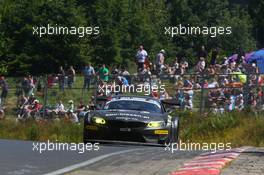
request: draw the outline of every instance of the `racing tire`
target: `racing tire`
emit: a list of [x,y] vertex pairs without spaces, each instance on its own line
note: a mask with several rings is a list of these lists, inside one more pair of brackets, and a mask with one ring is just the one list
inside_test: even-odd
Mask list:
[[179,139],[179,118],[177,117],[175,117],[171,124],[168,141],[170,143],[178,143]]
[[92,143],[96,143],[96,141],[92,141],[93,139],[89,133],[88,131],[84,131],[83,129],[83,143],[85,144],[90,143],[94,144]]

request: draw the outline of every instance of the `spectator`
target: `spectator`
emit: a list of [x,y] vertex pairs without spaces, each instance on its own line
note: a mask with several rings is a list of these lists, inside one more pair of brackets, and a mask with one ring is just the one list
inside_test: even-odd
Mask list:
[[24,95],[27,97],[31,96],[30,95],[30,82],[28,78],[26,77],[25,76],[21,82],[21,84],[23,91]]
[[33,92],[29,97],[27,103],[27,105],[32,105],[33,103],[36,99],[35,95],[34,94]]
[[0,101],[0,106],[4,106],[5,105],[5,101],[8,94],[9,89],[8,86],[8,85],[4,77],[5,76],[0,76],[0,86],[2,90]]
[[99,76],[99,79],[104,82],[108,82],[109,78],[109,70],[106,68],[105,64],[102,64],[102,66],[99,70],[98,72]]
[[28,94],[29,96],[33,93],[35,86],[33,78],[31,75],[28,75],[29,89],[29,93]]
[[131,83],[131,77],[129,72],[127,71],[125,67],[122,67],[121,70],[120,75],[126,78],[127,79],[129,84]]
[[62,91],[64,91],[65,79],[65,72],[62,66],[59,67],[58,79],[59,85],[59,89]]
[[5,117],[5,112],[3,107],[1,105],[0,108],[0,119],[4,119]]
[[83,89],[88,89],[89,91],[91,83],[91,82],[95,74],[95,71],[91,64],[92,63],[88,63],[85,67],[82,72],[84,76],[84,82]]
[[41,104],[40,104],[39,100],[35,100],[33,103],[31,110],[28,112],[30,112],[30,116],[35,118],[36,117],[38,112],[42,109],[43,105]]
[[128,81],[125,77],[121,76],[117,76],[116,79],[116,83],[121,86],[124,85],[124,86],[128,86],[129,85]]
[[214,81],[208,84],[208,88],[215,88],[219,87],[218,81],[215,79],[212,80]]
[[205,65],[206,66],[204,57],[200,57],[200,61],[198,63],[196,67],[196,69],[198,73],[202,73],[205,69]]
[[73,100],[69,100],[68,102],[68,106],[67,111],[68,116],[70,119],[71,120],[75,123],[78,123],[79,121],[77,116],[74,112],[75,109]]
[[65,108],[61,100],[56,104],[54,111],[53,109],[53,112],[60,117],[64,116],[65,112],[66,114]]
[[36,117],[38,112],[41,110],[42,106],[39,102],[38,100],[34,100],[32,103],[28,103],[21,107],[18,112],[18,118],[17,118],[18,120],[25,119],[34,118]]
[[208,54],[206,50],[205,51],[205,46],[201,46],[201,50],[199,51],[197,57],[198,55],[198,59],[199,58],[203,57],[205,60],[207,58]]
[[48,88],[52,88],[52,87],[54,84],[54,77],[56,77],[52,74],[50,74],[50,76],[49,74],[47,78]]
[[218,111],[217,104],[216,103],[212,103],[210,110],[210,112],[214,114],[218,114],[219,110]]
[[138,71],[142,70],[144,69],[144,65],[146,58],[147,60],[148,55],[146,51],[144,49],[142,45],[141,46],[140,44],[139,49],[137,52],[136,56],[138,67]]
[[23,95],[20,97],[19,98],[17,102],[17,107],[20,108],[24,106],[28,103],[28,98],[24,95]]
[[224,57],[222,63],[221,62],[222,66],[228,66],[229,62],[227,57]]
[[144,67],[144,69],[142,69],[139,73],[139,78],[141,82],[150,82],[151,76],[151,72],[149,66],[148,68]]
[[192,97],[191,99],[189,95],[186,95],[185,100],[185,109],[190,110],[194,109],[193,108],[193,106]]
[[84,104],[83,100],[80,100],[80,102],[78,106],[77,107],[76,111],[78,118],[79,119],[84,117],[86,113],[87,110],[87,106]]
[[161,72],[162,70],[162,67],[164,67],[165,55],[165,50],[162,49],[156,56],[155,62],[156,72],[158,76]]
[[238,56],[237,57],[237,61],[236,59],[237,64],[240,64],[243,60],[244,55],[245,57],[245,53],[242,47],[240,45],[237,50]]
[[237,109],[240,111],[244,109],[244,103],[243,96],[244,95],[240,94],[237,99],[237,103],[236,108]]
[[123,67],[122,66],[120,75],[123,76],[130,76],[130,73],[125,69],[127,68]]
[[73,67],[74,66],[70,66],[70,68],[69,68],[67,73],[68,79],[68,87],[71,89],[75,80],[75,71]]
[[[180,68],[178,61],[177,57],[176,57],[172,64],[170,71],[170,74],[173,75],[177,75],[178,70],[179,72],[179,66]],[[177,78],[175,79],[178,79],[178,75]],[[179,76],[179,73],[178,74]]]
[[171,99],[171,98],[168,93],[164,90],[163,92],[160,92],[159,99],[162,100],[167,99]]
[[216,61],[219,55],[219,49],[217,48],[218,49],[213,49],[212,51],[210,65],[213,65],[213,67],[216,63]]

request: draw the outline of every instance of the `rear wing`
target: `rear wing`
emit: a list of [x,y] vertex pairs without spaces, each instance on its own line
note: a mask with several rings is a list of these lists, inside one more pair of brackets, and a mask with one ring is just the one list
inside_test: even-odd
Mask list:
[[177,109],[178,109],[182,106],[181,105],[178,99],[173,98],[171,99],[165,99],[161,100],[161,102],[168,113],[170,113]]
[[180,106],[179,100],[174,98],[170,99],[165,99],[161,100],[162,104],[166,105],[175,106]]

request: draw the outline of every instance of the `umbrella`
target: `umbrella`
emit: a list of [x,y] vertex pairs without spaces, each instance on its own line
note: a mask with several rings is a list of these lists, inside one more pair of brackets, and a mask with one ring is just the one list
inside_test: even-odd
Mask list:
[[262,75],[264,72],[264,49],[260,49],[262,50],[259,50],[255,52],[249,57],[247,62],[251,63],[255,61],[256,61],[257,65],[259,69],[259,71]]
[[238,54],[233,54],[232,56],[228,57],[228,62],[232,62],[237,60],[238,56]]
[[252,52],[246,53],[245,56],[245,61],[248,62],[249,62],[250,57],[256,52],[254,51]]
[[250,54],[249,61],[250,63],[254,61],[256,61],[264,58],[264,49],[260,49],[262,50],[259,50],[255,52],[251,55]]

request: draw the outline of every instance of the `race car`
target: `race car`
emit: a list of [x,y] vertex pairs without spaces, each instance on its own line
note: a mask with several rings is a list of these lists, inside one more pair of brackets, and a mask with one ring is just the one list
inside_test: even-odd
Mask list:
[[166,112],[164,105],[164,101],[158,100],[150,97],[142,96],[144,97],[132,96],[116,96],[106,102],[100,110],[95,110],[87,113],[84,120],[84,126],[83,139],[84,143],[90,142],[119,141],[142,142],[144,143],[161,144],[169,143],[178,141],[179,131],[179,118],[175,116],[170,116],[168,112]]

